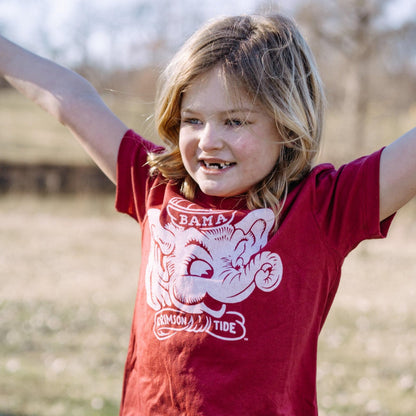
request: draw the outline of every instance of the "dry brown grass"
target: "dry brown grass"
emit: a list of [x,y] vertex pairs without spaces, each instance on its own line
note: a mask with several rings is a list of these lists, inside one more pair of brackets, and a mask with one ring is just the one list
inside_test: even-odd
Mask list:
[[44,198],[16,196],[0,199],[0,335],[2,342],[0,351],[0,414],[63,415],[116,414],[121,391],[122,373],[127,345],[139,263],[139,227],[132,221],[114,212],[112,197],[74,198]]
[[[70,133],[47,114],[12,89],[0,89],[0,157],[1,161],[38,162],[83,164],[92,163]],[[151,140],[156,140],[153,126],[153,120],[150,116],[153,105],[142,101],[137,97],[125,95],[116,92],[104,94],[103,98],[115,113],[119,115],[128,126],[139,131]]]

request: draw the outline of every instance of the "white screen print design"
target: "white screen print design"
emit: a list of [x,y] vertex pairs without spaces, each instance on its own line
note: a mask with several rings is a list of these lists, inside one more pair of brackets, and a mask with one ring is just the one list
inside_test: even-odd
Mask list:
[[266,245],[269,233],[274,223],[274,215],[271,209],[259,209],[249,212],[239,223],[233,224],[236,211],[225,211],[202,209],[182,198],[173,198],[168,202],[166,223],[160,223],[160,209],[149,209],[148,217],[151,240],[145,277],[147,300],[148,305],[156,311],[154,326],[154,333],[158,339],[163,340],[180,331],[197,332],[205,332],[222,340],[239,340],[246,336],[245,318],[241,313],[230,310],[230,305],[244,301],[257,288],[267,293],[277,288],[282,278],[283,268],[280,257],[275,253],[261,250]]

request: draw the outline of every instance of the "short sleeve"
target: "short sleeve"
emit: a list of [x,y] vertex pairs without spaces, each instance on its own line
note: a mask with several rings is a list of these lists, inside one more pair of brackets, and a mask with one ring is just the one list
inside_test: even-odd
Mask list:
[[147,157],[150,152],[157,152],[163,149],[144,139],[133,131],[129,130],[122,139],[118,153],[117,168],[116,209],[131,216],[135,219],[139,221],[145,216],[145,202],[150,180],[149,172],[149,168],[147,164]]
[[393,216],[381,222],[379,218],[379,177],[380,157],[383,149],[370,155],[360,158],[341,167],[337,170],[333,169],[323,169],[316,175],[315,184],[316,188],[314,206],[314,215],[319,227],[327,237],[329,245],[343,257],[346,255],[362,241],[366,239],[383,238],[387,235]]

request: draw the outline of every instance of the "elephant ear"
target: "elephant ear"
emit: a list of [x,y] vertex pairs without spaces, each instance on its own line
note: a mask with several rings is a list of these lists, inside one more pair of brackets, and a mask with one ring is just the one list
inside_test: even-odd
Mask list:
[[281,261],[280,256],[275,253],[267,252],[262,252],[256,256],[253,262],[252,266],[255,271],[255,277],[254,279],[257,287],[261,290],[265,292],[269,292],[275,289],[279,285],[282,278],[283,270],[283,266]]
[[164,229],[160,222],[160,210],[151,208],[148,212],[148,218],[151,237],[148,257],[148,261],[146,266],[145,279],[147,302],[150,307],[156,311],[160,310],[163,306],[171,304],[168,294],[168,285],[171,273],[170,266],[168,260],[174,251],[175,247],[174,235],[171,231]]
[[[148,214],[148,218],[149,226],[153,240],[157,244],[161,251],[164,256],[169,255],[173,252],[175,245],[175,234],[169,228],[171,227],[163,227],[160,221],[160,210],[156,209],[149,209]],[[154,231],[157,230],[157,232]]]
[[273,226],[274,222],[274,213],[269,209],[259,209],[250,212],[238,223],[235,226],[235,230],[233,234],[232,239],[235,245],[235,251],[238,256],[244,256],[244,253],[250,256],[256,253],[266,245],[269,233]]

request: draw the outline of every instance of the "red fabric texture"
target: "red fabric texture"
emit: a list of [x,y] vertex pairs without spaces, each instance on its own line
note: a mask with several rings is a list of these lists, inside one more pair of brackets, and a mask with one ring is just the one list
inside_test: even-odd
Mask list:
[[184,199],[174,183],[165,183],[159,176],[149,177],[146,153],[160,149],[129,130],[124,138],[119,151],[116,208],[136,219],[142,227],[142,261],[130,342],[126,364],[120,415],[202,415],[206,416],[235,415],[292,415],[317,416],[316,379],[317,340],[335,295],[344,258],[361,240],[386,236],[392,218],[379,224],[379,162],[381,151],[354,161],[336,170],[329,164],[319,165],[303,180],[291,189],[282,212],[278,230],[273,234],[273,213],[268,209],[249,211],[241,200],[234,198],[215,198],[200,194],[192,202]]

